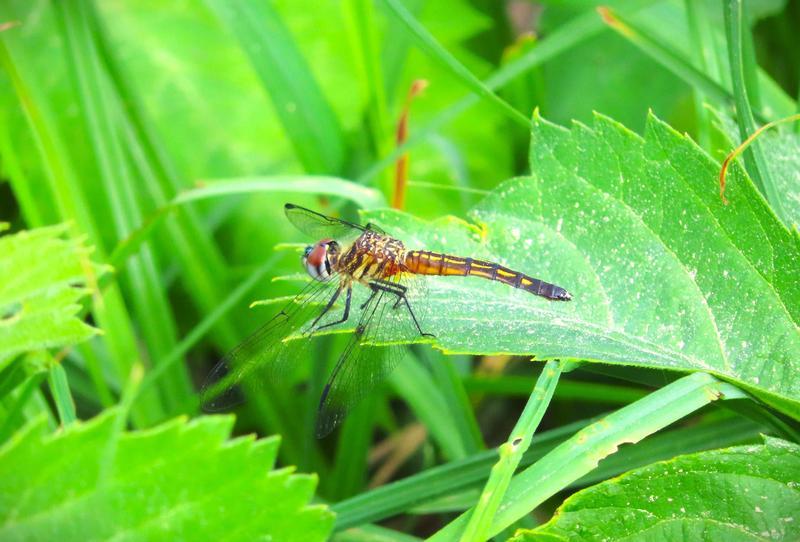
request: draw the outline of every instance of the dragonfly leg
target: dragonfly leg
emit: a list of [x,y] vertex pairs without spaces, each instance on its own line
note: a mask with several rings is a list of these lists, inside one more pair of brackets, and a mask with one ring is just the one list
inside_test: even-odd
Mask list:
[[394,304],[393,308],[397,309],[401,303],[404,303],[420,335],[424,337],[434,337],[434,335],[429,333],[423,332],[415,315],[408,301],[406,293],[408,288],[400,284],[398,284],[379,280],[370,281],[370,288],[374,291],[370,299],[379,291],[383,291],[395,295],[397,299]]
[[[348,320],[351,304],[352,286],[348,286],[346,292],[344,312],[343,313],[342,318],[334,322],[328,323],[317,328],[319,330],[346,322]],[[338,297],[342,289],[340,287],[330,300],[322,314],[316,319],[312,325],[312,330],[319,320],[330,308]]]
[[359,308],[363,310],[366,306],[370,304],[370,303],[380,290],[373,287],[372,288],[372,283],[370,283],[370,287],[372,291],[372,292],[370,296],[365,302],[361,304]]

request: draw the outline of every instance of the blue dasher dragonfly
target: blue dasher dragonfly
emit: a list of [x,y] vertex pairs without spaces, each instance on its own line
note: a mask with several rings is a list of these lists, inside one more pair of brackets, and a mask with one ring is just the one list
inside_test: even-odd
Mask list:
[[285,204],[285,215],[300,231],[318,241],[305,249],[302,258],[305,269],[313,280],[276,315],[220,361],[210,373],[201,391],[201,400],[205,411],[221,411],[236,405],[243,397],[237,386],[243,383],[252,391],[285,383],[296,364],[310,355],[309,345],[313,339],[330,333],[351,332],[322,392],[318,407],[316,433],[318,439],[326,436],[341,422],[349,410],[387,377],[403,356],[402,345],[432,341],[434,336],[424,330],[417,309],[426,302],[424,276],[472,276],[500,282],[550,300],[567,301],[572,297],[564,288],[526,275],[493,262],[423,250],[412,250],[373,224],[361,225],[321,214],[293,204]]

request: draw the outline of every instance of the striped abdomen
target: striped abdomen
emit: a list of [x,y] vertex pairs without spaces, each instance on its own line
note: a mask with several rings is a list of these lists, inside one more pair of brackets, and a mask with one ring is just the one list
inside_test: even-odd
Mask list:
[[558,300],[570,300],[572,296],[563,288],[540,280],[491,262],[469,258],[457,257],[433,252],[413,250],[406,253],[405,260],[405,265],[409,272],[426,275],[451,276],[475,276],[497,281],[549,299]]

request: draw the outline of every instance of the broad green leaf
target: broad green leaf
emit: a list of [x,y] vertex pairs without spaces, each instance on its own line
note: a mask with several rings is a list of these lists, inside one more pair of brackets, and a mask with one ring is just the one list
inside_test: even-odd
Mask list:
[[44,423],[34,423],[19,433],[0,451],[0,539],[7,540],[215,540],[260,540],[303,541],[324,540],[332,525],[332,515],[323,506],[307,506],[317,480],[312,476],[291,474],[291,469],[273,470],[279,442],[278,438],[228,440],[233,423],[233,417],[204,417],[187,422],[180,418],[146,431],[118,433],[118,411],[112,410],[88,422],[78,422],[59,434],[47,434]]
[[91,263],[89,259],[90,250],[82,244],[82,240],[63,238],[68,227],[61,225],[25,231],[0,237],[0,276],[5,277],[0,283],[0,367],[19,353],[39,349],[57,347],[78,343],[94,335],[98,331],[77,317],[78,301],[88,293],[87,282],[105,269]]
[[426,302],[417,310],[428,332],[435,334],[438,347],[449,352],[530,354],[543,358],[566,358],[688,371],[705,371],[733,381],[794,416],[800,418],[800,336],[797,325],[800,314],[800,281],[795,280],[800,266],[799,240],[784,228],[739,169],[729,181],[731,205],[724,206],[718,197],[718,165],[687,138],[650,116],[643,139],[608,118],[597,116],[592,128],[577,123],[570,131],[546,122],[534,117],[531,157],[532,176],[513,179],[502,186],[471,211],[477,227],[449,218],[428,223],[389,211],[367,215],[406,242],[407,248],[421,248],[491,260],[567,288],[574,296],[572,302],[550,302],[500,284],[469,278],[430,278]]
[[749,445],[682,456],[635,470],[582,491],[567,499],[548,523],[533,530],[521,531],[513,538],[514,542],[569,540],[700,540],[797,540],[800,536],[798,512],[800,508],[800,446],[774,438],[766,438],[764,445]]

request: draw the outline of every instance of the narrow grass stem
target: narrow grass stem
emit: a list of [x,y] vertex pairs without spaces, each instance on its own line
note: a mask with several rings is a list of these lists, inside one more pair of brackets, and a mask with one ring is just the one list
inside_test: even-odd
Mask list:
[[432,59],[438,62],[460,80],[473,92],[478,96],[485,99],[494,105],[516,123],[527,128],[530,124],[529,118],[515,109],[496,94],[470,71],[439,43],[398,0],[384,0],[384,4],[397,20],[401,22],[407,27],[419,47]]
[[62,426],[66,426],[71,424],[77,419],[74,402],[70,390],[67,375],[61,363],[54,361],[51,365],[47,376],[49,388]]
[[547,361],[523,411],[507,441],[499,447],[499,459],[492,469],[488,480],[460,539],[461,542],[481,542],[485,540],[495,515],[523,455],[530,445],[533,436],[552,398],[561,373],[561,366],[559,361]]
[[[744,7],[742,0],[724,0],[724,8],[725,28],[727,41],[729,64],[736,108],[736,117],[741,139],[745,140],[748,135],[757,131],[747,80],[752,78],[747,76],[755,71],[755,66],[745,64],[753,62],[753,58],[744,53],[744,35],[750,30],[745,26]],[[782,195],[778,193],[776,186],[760,143],[756,142],[745,150],[744,159],[747,172],[761,193],[765,196],[781,219],[786,221],[788,216],[782,201]]]
[[[622,444],[636,442],[718,399],[732,397],[738,398],[744,396],[739,390],[704,373],[696,373],[682,378],[621,409],[583,429],[528,468],[513,478],[488,531],[488,536],[493,536],[527,514],[548,498],[597,467],[600,460],[616,452]],[[470,509],[429,539],[437,542],[458,540],[474,511]]]

